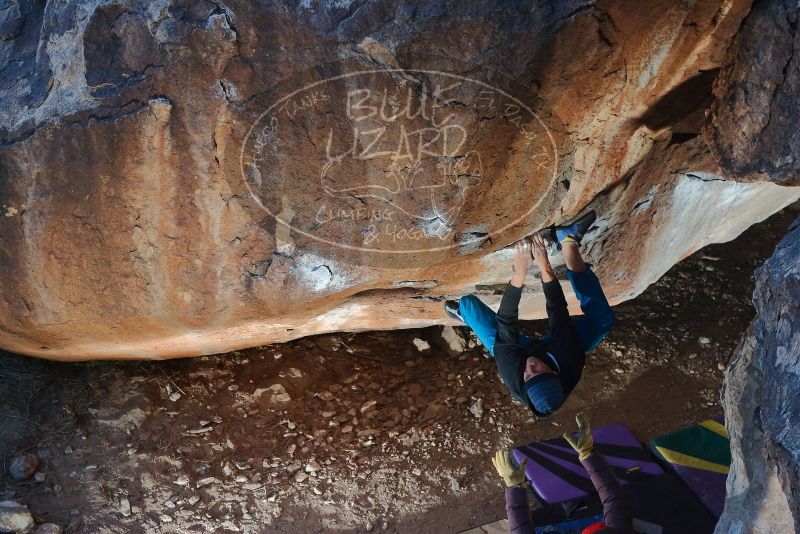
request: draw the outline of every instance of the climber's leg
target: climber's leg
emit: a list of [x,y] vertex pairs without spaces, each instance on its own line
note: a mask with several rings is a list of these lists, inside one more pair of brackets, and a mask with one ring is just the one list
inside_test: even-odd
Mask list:
[[614,323],[614,314],[604,294],[598,278],[584,261],[580,253],[578,244],[574,242],[562,242],[562,249],[568,270],[567,275],[584,315],[579,317],[573,317],[573,322],[579,334],[581,342],[585,352],[593,350],[607,334]]
[[590,228],[596,218],[595,210],[591,210],[569,223],[552,227],[546,230],[546,237],[551,241],[557,243],[560,250],[565,242],[575,242],[580,243],[584,235]]
[[[497,331],[497,320],[495,312],[474,295],[468,295],[461,298],[459,302],[459,310],[460,314],[467,326],[471,328],[492,357]],[[522,346],[526,346],[531,343],[532,338],[525,336],[520,336],[518,342]]]

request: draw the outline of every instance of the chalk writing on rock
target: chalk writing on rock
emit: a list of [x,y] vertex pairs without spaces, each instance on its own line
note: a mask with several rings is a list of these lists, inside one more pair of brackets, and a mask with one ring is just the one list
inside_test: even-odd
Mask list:
[[[485,227],[484,237],[499,234],[528,216],[555,179],[558,156],[554,139],[545,123],[520,99],[484,81],[449,72],[422,70],[376,69],[347,72],[328,77],[316,74],[300,76],[294,87],[287,83],[284,91],[275,91],[264,103],[264,110],[249,128],[242,147],[239,164],[249,194],[277,224],[288,226],[297,240],[358,253],[360,258],[384,254],[420,259],[427,253],[467,251],[462,241],[464,228]],[[525,195],[500,194],[516,188],[525,191]],[[504,217],[497,217],[497,204],[503,205]]]

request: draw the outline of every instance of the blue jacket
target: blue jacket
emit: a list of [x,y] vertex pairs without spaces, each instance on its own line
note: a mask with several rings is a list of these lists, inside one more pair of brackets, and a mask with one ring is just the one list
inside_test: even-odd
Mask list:
[[527,406],[538,416],[543,417],[530,402],[525,389],[523,376],[527,358],[531,356],[538,357],[557,371],[565,399],[579,382],[585,361],[585,355],[577,332],[570,318],[565,297],[559,281],[556,280],[542,284],[545,297],[550,335],[548,343],[540,340],[522,348],[518,342],[520,331],[518,321],[518,309],[522,288],[507,284],[497,315],[498,329],[494,347],[494,355],[500,376],[515,398]]

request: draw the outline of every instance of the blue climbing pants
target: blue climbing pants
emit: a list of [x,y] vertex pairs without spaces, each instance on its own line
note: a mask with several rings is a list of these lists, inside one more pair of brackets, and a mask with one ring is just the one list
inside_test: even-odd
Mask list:
[[[614,314],[607,300],[597,277],[588,266],[583,272],[567,271],[567,275],[584,315],[571,318],[578,333],[582,347],[586,353],[596,348],[610,330],[614,323]],[[460,299],[460,312],[466,323],[474,332],[492,356],[497,332],[496,313],[474,295],[468,295]],[[520,335],[518,343],[522,348],[533,342],[532,337]],[[549,333],[542,338],[546,344],[550,337]]]

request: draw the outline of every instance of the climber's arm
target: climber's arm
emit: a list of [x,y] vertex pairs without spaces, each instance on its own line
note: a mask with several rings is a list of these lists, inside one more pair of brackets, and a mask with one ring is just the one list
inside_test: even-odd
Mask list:
[[497,327],[496,346],[501,345],[516,344],[519,336],[518,307],[527,272],[532,262],[530,251],[530,245],[526,240],[516,244],[512,278],[506,288],[497,313]]
[[579,412],[576,416],[578,431],[576,435],[566,433],[562,436],[578,454],[581,463],[587,471],[603,505],[604,523],[607,528],[601,532],[624,534],[632,534],[633,530],[630,498],[627,492],[622,488],[621,484],[601,453],[594,451],[594,441],[587,418],[584,414]]
[[534,262],[540,270],[542,282],[542,284],[557,280],[553,270],[547,254],[546,245],[543,238],[537,234],[532,236],[531,252]]
[[546,245],[542,237],[535,234],[532,238],[532,256],[541,273],[543,291],[546,301],[546,309],[548,317],[549,326],[549,330],[554,333],[561,327],[571,327],[571,322],[565,297],[561,286],[556,277],[551,265],[547,254]]
[[531,520],[530,511],[528,504],[527,491],[524,487],[518,486],[513,487],[506,487],[505,492],[508,526],[510,534],[532,534],[534,530]]
[[580,461],[588,472],[603,505],[604,524],[615,532],[624,533],[633,533],[631,505],[629,497],[604,457],[599,452],[593,452],[588,456]]

